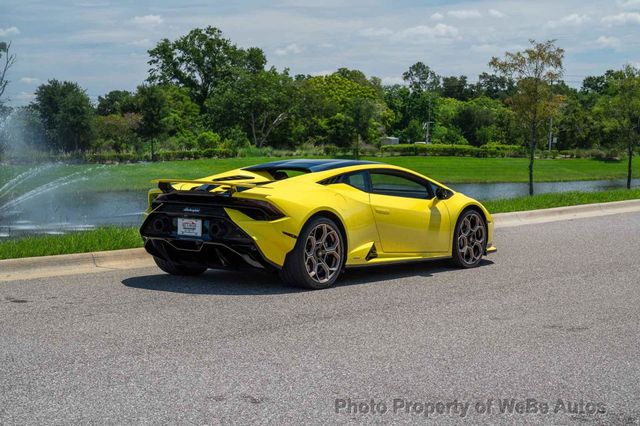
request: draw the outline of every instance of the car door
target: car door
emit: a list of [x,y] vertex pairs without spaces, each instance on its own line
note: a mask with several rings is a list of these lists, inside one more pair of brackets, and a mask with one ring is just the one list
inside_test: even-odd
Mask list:
[[446,200],[440,200],[435,197],[433,188],[431,183],[414,175],[394,170],[370,170],[370,202],[376,223],[383,252],[388,253],[444,253],[448,251],[450,243],[449,214],[446,204]]

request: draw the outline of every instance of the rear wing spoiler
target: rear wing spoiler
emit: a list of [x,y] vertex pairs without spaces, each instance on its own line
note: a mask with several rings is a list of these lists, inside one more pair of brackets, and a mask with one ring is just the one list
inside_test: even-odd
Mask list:
[[238,192],[238,188],[253,188],[258,186],[261,184],[253,183],[235,183],[227,181],[190,180],[176,179],[158,179],[151,182],[153,183],[157,183],[159,189],[161,189],[163,193],[166,193],[177,190],[172,184],[192,184],[214,186],[211,189],[218,187],[226,188],[232,193]]

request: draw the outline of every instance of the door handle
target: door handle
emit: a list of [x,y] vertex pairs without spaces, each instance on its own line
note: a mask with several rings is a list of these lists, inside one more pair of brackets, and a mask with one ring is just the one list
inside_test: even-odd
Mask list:
[[374,208],[374,209],[376,213],[382,214],[384,215],[388,215],[390,214],[390,210],[388,209],[377,207]]

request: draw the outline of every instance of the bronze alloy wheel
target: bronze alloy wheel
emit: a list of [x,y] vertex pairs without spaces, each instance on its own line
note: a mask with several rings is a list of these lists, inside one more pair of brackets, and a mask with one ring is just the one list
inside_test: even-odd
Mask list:
[[304,257],[304,262],[307,273],[311,279],[321,284],[328,282],[340,271],[342,260],[341,246],[339,232],[330,225],[325,223],[320,223],[309,234],[305,242]]
[[485,222],[476,211],[470,211],[462,218],[458,229],[456,245],[459,260],[467,267],[477,265],[484,253],[487,235]]

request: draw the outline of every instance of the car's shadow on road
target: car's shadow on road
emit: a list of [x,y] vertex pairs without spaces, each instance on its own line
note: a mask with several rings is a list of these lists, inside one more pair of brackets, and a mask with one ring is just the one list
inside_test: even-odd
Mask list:
[[[258,295],[281,294],[303,292],[307,290],[287,286],[279,280],[277,274],[269,274],[258,271],[232,271],[210,270],[200,276],[190,277],[173,276],[164,273],[126,278],[121,283],[128,287],[149,290],[188,294],[219,295]],[[389,265],[349,269],[338,279],[337,287],[343,287],[364,284],[372,284],[391,280],[416,277],[427,278],[437,274],[456,270],[446,261],[428,261],[424,262],[399,265]],[[483,259],[478,267],[490,265],[494,263],[487,259]]]

